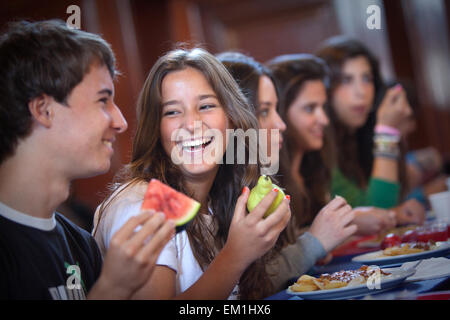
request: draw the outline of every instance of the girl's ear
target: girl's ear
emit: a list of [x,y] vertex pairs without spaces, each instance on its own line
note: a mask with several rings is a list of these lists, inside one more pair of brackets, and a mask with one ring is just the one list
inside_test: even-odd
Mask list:
[[50,128],[51,126],[54,115],[53,108],[54,100],[52,97],[45,94],[43,94],[34,98],[28,103],[28,107],[31,114],[35,121],[46,128]]

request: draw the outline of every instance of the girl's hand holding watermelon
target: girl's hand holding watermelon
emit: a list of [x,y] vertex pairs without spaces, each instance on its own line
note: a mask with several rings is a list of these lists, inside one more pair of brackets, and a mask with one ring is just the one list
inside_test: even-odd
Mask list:
[[[104,264],[100,278],[94,286],[89,295],[89,298],[94,299],[98,297],[113,299],[128,299],[140,288],[147,282],[153,272],[157,258],[165,245],[175,233],[175,226],[173,222],[165,219],[164,213],[156,213],[153,211],[143,211],[140,215],[130,218],[114,235],[111,240],[109,249],[105,258]],[[134,232],[138,226],[142,226],[138,231]]]
[[237,201],[226,244],[223,249],[233,258],[236,263],[242,263],[242,269],[247,268],[252,262],[260,257],[273,247],[280,234],[286,226],[291,216],[288,198],[284,198],[276,210],[266,218],[263,217],[265,213],[277,196],[278,192],[271,190],[252,211],[248,215],[246,208],[247,202],[249,195],[249,190],[246,186],[243,192]]
[[277,196],[276,192],[272,191],[247,215],[246,206],[250,191],[245,187],[243,194],[238,198],[226,243],[199,279],[187,290],[175,296],[175,273],[170,269],[163,266],[157,266],[157,270],[151,280],[146,286],[148,291],[135,297],[139,299],[146,297],[156,298],[152,294],[153,288],[158,287],[158,299],[169,299],[173,298],[182,299],[212,299],[226,299],[247,267],[273,247],[280,233],[286,226],[291,216],[288,199],[284,198],[276,210],[268,218],[263,218],[265,213]]

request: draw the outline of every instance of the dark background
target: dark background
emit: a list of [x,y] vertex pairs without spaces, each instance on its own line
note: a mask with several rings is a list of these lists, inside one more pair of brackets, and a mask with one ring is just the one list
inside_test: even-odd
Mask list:
[[[331,36],[346,34],[362,40],[380,59],[383,75],[386,81],[399,80],[407,90],[417,119],[417,130],[407,138],[409,150],[430,146],[437,148],[448,161],[450,157],[450,1],[444,0],[182,0],[153,1],[143,0],[48,0],[44,1],[18,0],[7,0],[0,3],[0,27],[3,31],[9,21],[24,19],[35,20],[58,18],[67,21],[71,13],[66,12],[69,5],[78,5],[81,10],[81,29],[100,34],[111,44],[116,54],[119,70],[123,73],[116,85],[116,100],[129,124],[129,129],[117,139],[112,167],[109,174],[73,182],[71,197],[61,210],[70,213],[71,208],[78,205],[78,212],[84,212],[89,222],[94,209],[101,201],[107,185],[121,166],[129,161],[132,137],[135,131],[135,105],[139,92],[147,74],[155,60],[179,41],[200,44],[213,53],[237,48],[263,62],[280,54],[293,53],[313,53],[320,42]],[[382,30],[369,30],[365,23],[369,16],[366,12],[368,5],[377,4],[381,9]],[[89,226],[78,217],[80,224],[89,230]]]

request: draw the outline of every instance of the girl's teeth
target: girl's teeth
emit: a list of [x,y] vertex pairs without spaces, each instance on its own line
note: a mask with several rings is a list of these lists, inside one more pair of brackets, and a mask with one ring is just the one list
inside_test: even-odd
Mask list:
[[105,141],[104,139],[103,144],[104,144],[109,147],[112,147],[112,143],[109,141]]
[[184,148],[193,147],[198,147],[210,141],[212,139],[210,138],[202,138],[204,139],[199,139],[191,141],[186,141],[182,143],[182,147]]
[[188,141],[183,143],[183,147],[193,147],[198,146],[202,144],[202,140],[196,140],[192,141]]

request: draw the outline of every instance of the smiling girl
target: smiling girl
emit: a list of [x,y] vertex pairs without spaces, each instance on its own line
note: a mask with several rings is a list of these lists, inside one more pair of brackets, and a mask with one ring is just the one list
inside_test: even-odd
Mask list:
[[[107,250],[111,236],[127,217],[138,212],[149,180],[154,177],[201,202],[201,210],[186,229],[175,236],[162,252],[151,279],[134,298],[169,299],[173,298],[190,299],[262,298],[273,293],[264,265],[273,257],[272,250],[280,234],[290,219],[289,201],[285,198],[276,211],[264,220],[263,215],[277,195],[277,191],[271,191],[251,213],[247,214],[246,207],[250,187],[255,185],[259,176],[259,164],[238,164],[235,157],[233,164],[204,162],[204,155],[218,152],[221,159],[225,159],[227,144],[220,145],[219,134],[226,141],[227,129],[257,129],[257,121],[235,82],[220,62],[206,51],[197,48],[190,50],[179,49],[167,53],[155,63],[144,85],[138,103],[138,128],[134,139],[132,160],[122,173],[121,182],[99,208],[96,214],[96,238],[103,250]],[[172,156],[174,152],[195,161],[176,165]],[[245,149],[247,155],[250,147],[246,144]],[[215,132],[216,136],[204,133]]]

